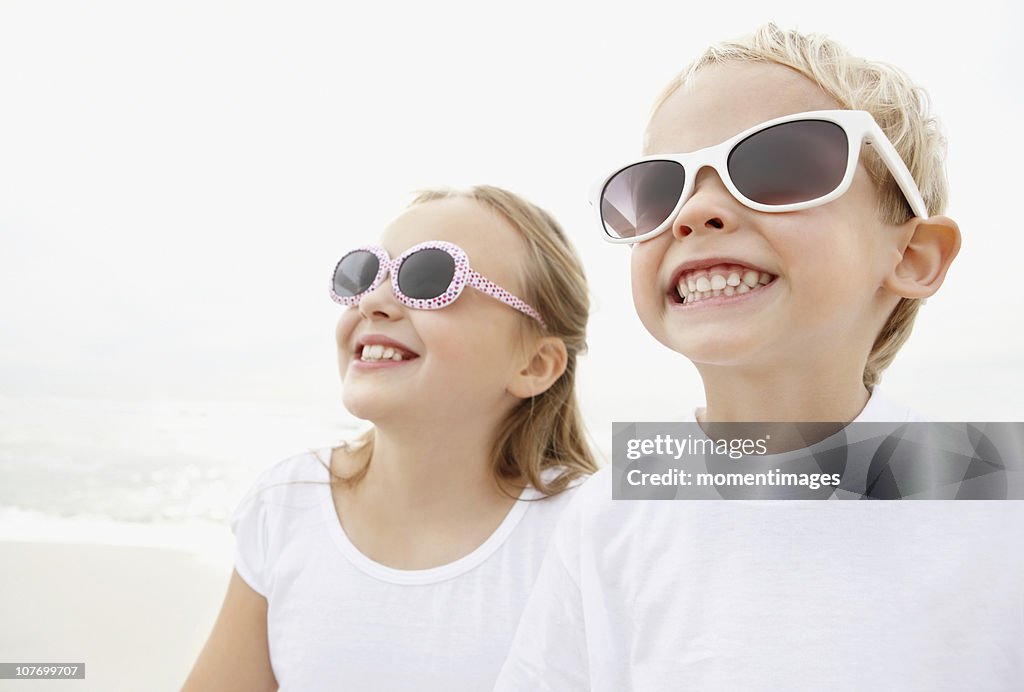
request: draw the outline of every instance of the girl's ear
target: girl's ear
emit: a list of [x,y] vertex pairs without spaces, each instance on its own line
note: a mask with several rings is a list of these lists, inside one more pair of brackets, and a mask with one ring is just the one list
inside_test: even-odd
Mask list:
[[961,234],[956,222],[945,216],[934,216],[927,219],[912,218],[907,224],[906,232],[909,236],[899,262],[885,279],[882,284],[893,293],[906,298],[922,298],[930,296],[939,289],[951,264],[961,248]]
[[567,363],[567,350],[563,341],[557,337],[547,336],[534,342],[532,352],[527,353],[528,359],[522,368],[514,373],[507,387],[507,391],[517,397],[525,399],[538,395],[549,389],[565,371]]

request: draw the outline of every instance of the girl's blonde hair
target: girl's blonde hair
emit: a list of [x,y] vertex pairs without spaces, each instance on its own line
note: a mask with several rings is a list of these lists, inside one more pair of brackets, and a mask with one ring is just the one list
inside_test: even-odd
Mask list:
[[[651,117],[670,96],[698,71],[707,66],[736,61],[772,62],[791,68],[816,83],[844,109],[869,111],[900,154],[921,190],[929,215],[942,214],[948,202],[948,186],[944,165],[946,142],[932,113],[926,92],[914,85],[903,71],[891,65],[856,57],[827,36],[781,29],[772,22],[746,37],[714,44],[672,80],[653,106]],[[889,366],[909,335],[922,299],[901,298],[874,341],[863,374],[864,385],[870,389],[879,381],[881,372]],[[913,215],[905,198],[883,162],[869,147],[862,159],[879,192],[881,218],[887,223],[902,224]]]
[[[589,314],[589,297],[584,271],[575,251],[561,227],[549,213],[518,196],[498,187],[482,185],[463,190],[441,188],[422,191],[411,201],[410,207],[436,200],[455,198],[471,199],[498,213],[516,229],[525,242],[526,260],[521,269],[522,299],[539,311],[546,324],[546,330],[531,319],[523,319],[524,329],[534,330],[534,334],[559,337],[566,346],[567,356],[565,372],[545,391],[518,404],[498,429],[492,449],[493,470],[496,481],[524,479],[545,495],[557,494],[581,477],[595,472],[598,466],[585,439],[584,428],[575,393],[577,357],[586,351],[586,327]],[[332,478],[352,484],[358,483],[367,472],[373,447],[374,432],[372,428],[345,447],[360,452],[363,459],[362,468],[345,478],[332,473]],[[554,478],[541,477],[548,468],[562,469]]]

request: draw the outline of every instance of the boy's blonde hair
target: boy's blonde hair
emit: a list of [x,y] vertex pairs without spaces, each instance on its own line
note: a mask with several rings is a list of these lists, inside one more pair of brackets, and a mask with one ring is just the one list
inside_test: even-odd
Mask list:
[[[791,68],[816,83],[843,108],[868,111],[886,134],[907,165],[921,191],[929,215],[942,214],[948,202],[948,185],[944,167],[946,144],[937,122],[930,110],[927,94],[913,84],[904,72],[890,65],[857,57],[827,36],[783,30],[770,22],[749,36],[712,45],[671,82],[655,103],[652,114],[695,73],[706,66],[735,61],[772,62]],[[901,298],[874,341],[863,375],[863,383],[869,389],[879,381],[881,372],[888,367],[909,336],[921,299]],[[902,224],[913,215],[904,196],[883,162],[868,147],[862,159],[879,192],[881,217],[886,223]]]
[[[526,246],[526,260],[521,268],[522,299],[540,313],[547,326],[543,328],[533,319],[523,319],[524,327],[538,335],[559,337],[566,346],[567,355],[566,370],[546,391],[519,403],[498,429],[492,448],[493,469],[496,480],[526,480],[545,495],[554,495],[564,490],[576,479],[595,472],[598,466],[587,443],[575,391],[577,356],[586,352],[586,329],[589,313],[588,288],[581,262],[563,230],[550,214],[519,196],[498,187],[482,185],[463,190],[441,188],[422,191],[410,202],[410,207],[436,200],[455,198],[471,199],[498,213],[518,231]],[[371,429],[347,447],[352,450],[359,450],[365,460],[360,470],[348,477],[333,477],[355,484],[366,474],[372,450],[374,433]],[[564,468],[556,477],[546,480],[541,475],[548,468]]]

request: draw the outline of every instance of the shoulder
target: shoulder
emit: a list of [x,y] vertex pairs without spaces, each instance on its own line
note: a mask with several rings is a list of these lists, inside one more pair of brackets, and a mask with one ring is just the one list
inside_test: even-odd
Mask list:
[[[531,486],[524,493],[524,499],[541,500],[540,504],[564,505],[569,503],[578,493],[582,487],[586,486],[595,475],[585,474],[572,479],[563,491],[547,496]],[[554,481],[568,471],[563,466],[545,468],[541,473],[541,480],[547,483]]]
[[281,460],[264,469],[257,478],[253,488],[260,488],[269,487],[275,484],[295,481],[312,480],[326,480],[329,466],[331,461],[332,448],[310,448]]
[[558,495],[547,498],[537,504],[551,503],[563,517],[565,521],[571,524],[578,523],[582,517],[590,516],[601,512],[606,502],[610,503],[612,495],[611,490],[611,466],[605,466],[593,474],[574,480],[568,489]]
[[281,504],[309,495],[312,489],[329,480],[329,468],[332,448],[310,448],[292,455],[273,464],[263,470],[250,485],[238,506],[236,513],[247,510],[251,505],[268,504]]
[[917,412],[903,404],[889,397],[886,391],[876,385],[872,389],[869,399],[861,413],[853,422],[926,422],[927,419]]
[[[589,480],[593,476],[585,475],[573,479],[564,490],[547,496],[534,486],[529,486],[523,490],[518,503],[525,524],[545,527],[543,531],[549,531],[551,527],[559,523],[566,510],[574,503],[581,489],[589,484]],[[548,484],[558,478],[566,470],[562,467],[553,467],[542,470],[540,478]]]
[[601,468],[578,487],[577,494],[579,496],[578,503],[593,507],[611,499],[612,495],[612,468],[609,463]]

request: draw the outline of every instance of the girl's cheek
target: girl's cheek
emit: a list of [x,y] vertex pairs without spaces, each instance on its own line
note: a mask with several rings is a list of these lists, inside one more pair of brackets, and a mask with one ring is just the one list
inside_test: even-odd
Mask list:
[[336,344],[339,350],[348,350],[352,335],[355,327],[358,321],[358,309],[355,307],[347,307],[339,318],[336,324],[335,335]]

